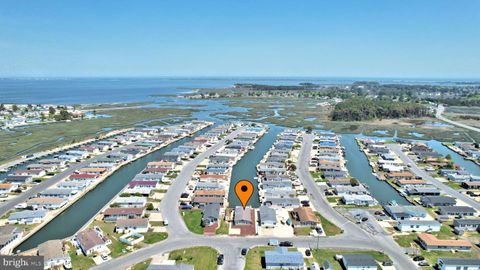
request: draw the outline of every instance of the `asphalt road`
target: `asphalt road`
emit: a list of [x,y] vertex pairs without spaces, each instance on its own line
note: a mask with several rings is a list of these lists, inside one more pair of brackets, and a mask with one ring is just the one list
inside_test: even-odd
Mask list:
[[[169,236],[166,240],[156,243],[124,256],[114,259],[92,268],[93,269],[124,269],[156,255],[178,249],[199,246],[208,246],[216,249],[225,256],[224,265],[218,269],[234,270],[243,269],[245,264],[245,258],[239,254],[242,248],[249,248],[266,245],[271,237],[261,237],[257,236],[245,237],[217,236],[204,236],[191,233],[186,227],[178,210],[178,202],[180,196],[198,164],[205,158],[224,145],[225,141],[234,137],[240,131],[236,131],[188,163],[169,188],[163,199],[160,207],[164,217],[170,221],[167,229]],[[319,188],[314,184],[307,167],[310,159],[310,150],[313,137],[308,134],[304,140],[298,164],[298,172],[302,180],[311,194],[311,199],[317,209],[326,217],[330,219],[344,230],[343,234],[332,237],[291,237],[285,238],[273,237],[281,241],[292,241],[295,247],[306,248],[332,248],[345,249],[376,250],[386,253],[392,260],[398,270],[409,270],[417,268],[410,258],[403,253],[403,249],[398,246],[390,236],[372,236],[339,214],[327,204]]]
[[437,118],[445,122],[470,130],[477,132],[480,132],[480,128],[476,128],[465,124],[448,119],[443,116],[442,115],[445,109],[443,105],[439,104],[436,111],[436,118]]
[[422,178],[435,186],[443,191],[447,194],[453,197],[461,200],[472,207],[478,211],[480,211],[480,203],[474,200],[469,196],[458,191],[446,185],[440,181],[436,179],[423,170],[422,168],[418,167],[416,163],[402,151],[401,146],[397,144],[388,144],[389,149],[396,153],[405,164],[409,165],[412,172],[418,176],[422,177]]

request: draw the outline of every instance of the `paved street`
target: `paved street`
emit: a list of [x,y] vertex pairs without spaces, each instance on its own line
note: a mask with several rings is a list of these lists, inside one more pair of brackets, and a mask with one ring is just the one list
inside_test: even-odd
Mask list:
[[445,109],[445,108],[442,104],[438,105],[436,112],[436,118],[437,118],[445,122],[470,130],[478,132],[480,132],[480,128],[473,127],[465,124],[448,119],[442,115]]
[[[178,210],[178,200],[186,185],[198,164],[207,157],[223,146],[227,139],[231,139],[240,131],[236,131],[188,163],[169,188],[161,204],[162,215],[169,220],[168,230],[169,236],[166,240],[149,246],[137,251],[104,263],[91,269],[123,269],[156,255],[178,249],[199,246],[208,246],[216,249],[225,256],[224,265],[219,269],[234,270],[244,269],[244,257],[240,255],[240,249],[266,245],[271,237],[260,237],[256,236],[246,237],[216,236],[206,236],[194,234],[188,231]],[[314,136],[306,135],[298,162],[298,171],[309,192],[314,205],[322,214],[344,229],[345,233],[332,237],[292,237],[284,238],[274,237],[275,239],[292,241],[295,247],[312,248],[328,248],[374,250],[385,252],[395,264],[398,270],[409,270],[417,268],[390,236],[384,236],[380,235],[372,236],[339,214],[327,204],[320,190],[314,183],[308,171],[308,167],[311,145]]]
[[455,198],[459,199],[463,201],[467,204],[474,208],[478,211],[480,211],[480,203],[474,200],[469,196],[458,191],[446,185],[442,182],[436,179],[429,174],[421,168],[417,166],[415,162],[403,152],[400,145],[396,144],[390,144],[386,146],[388,146],[392,151],[396,153],[405,164],[410,165],[410,168],[414,174],[421,177],[425,180],[432,184],[443,191],[447,194]]

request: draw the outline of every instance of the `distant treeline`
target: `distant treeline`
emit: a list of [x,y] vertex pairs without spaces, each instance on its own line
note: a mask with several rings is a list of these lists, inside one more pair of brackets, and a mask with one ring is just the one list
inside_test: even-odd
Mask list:
[[358,121],[378,119],[389,119],[407,117],[420,117],[429,115],[429,109],[425,106],[421,104],[412,102],[402,102],[386,98],[376,99],[372,99],[360,97],[352,98],[336,104],[331,114],[332,121]]
[[309,83],[301,83],[298,85],[270,85],[256,84],[236,83],[238,84],[234,84],[235,88],[239,88],[258,91],[262,91],[281,90],[288,90],[286,91],[293,90],[312,90],[317,89],[321,86],[320,85]]

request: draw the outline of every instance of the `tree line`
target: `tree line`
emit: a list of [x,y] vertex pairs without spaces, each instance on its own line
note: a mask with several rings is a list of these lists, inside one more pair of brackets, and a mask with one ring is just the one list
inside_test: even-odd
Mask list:
[[371,99],[360,97],[357,97],[348,99],[336,104],[331,114],[331,119],[334,121],[358,121],[378,119],[390,119],[406,117],[420,117],[429,115],[429,109],[425,106],[421,104],[412,102],[405,102],[384,98]]

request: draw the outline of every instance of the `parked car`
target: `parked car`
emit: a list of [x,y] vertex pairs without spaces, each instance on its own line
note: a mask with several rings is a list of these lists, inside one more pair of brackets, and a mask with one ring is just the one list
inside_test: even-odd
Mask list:
[[293,243],[289,241],[283,241],[279,243],[279,246],[286,247],[292,247],[293,245]]
[[310,249],[306,249],[305,251],[305,255],[309,257],[310,256],[313,254],[311,253]]
[[164,226],[168,226],[168,223],[169,225],[167,218],[166,220],[165,218],[163,222]]
[[241,251],[241,255],[245,256],[247,254],[248,250],[247,248],[243,248]]
[[430,264],[426,261],[421,261],[418,265],[423,267],[430,266]]
[[270,239],[268,243],[269,246],[277,246],[279,245],[279,241],[275,239]]
[[382,264],[384,266],[393,266],[393,262],[389,260],[385,261],[383,261]]
[[426,259],[422,256],[416,256],[412,259],[415,261],[422,261]]
[[217,265],[223,265],[224,261],[224,255],[222,254],[220,254],[217,259]]

